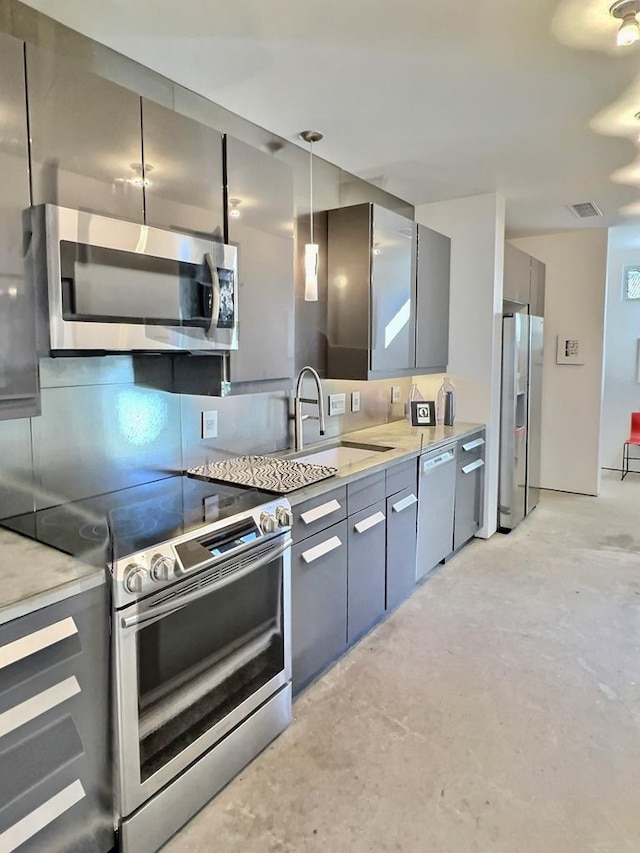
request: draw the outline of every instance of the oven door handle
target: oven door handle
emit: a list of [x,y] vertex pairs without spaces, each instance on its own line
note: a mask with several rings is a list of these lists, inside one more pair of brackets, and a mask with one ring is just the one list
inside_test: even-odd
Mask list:
[[245,568],[222,579],[217,583],[204,586],[178,599],[174,599],[142,613],[122,618],[121,622],[122,628],[127,629],[145,624],[154,621],[158,618],[169,615],[227,585],[245,576],[282,556],[292,546],[292,539],[288,537],[282,545],[251,563]]

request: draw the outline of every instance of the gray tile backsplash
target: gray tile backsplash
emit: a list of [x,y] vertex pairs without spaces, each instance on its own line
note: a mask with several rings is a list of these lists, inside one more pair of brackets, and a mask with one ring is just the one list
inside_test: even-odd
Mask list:
[[31,420],[26,419],[0,421],[0,517],[7,517],[28,512],[33,508],[33,480],[31,438]]

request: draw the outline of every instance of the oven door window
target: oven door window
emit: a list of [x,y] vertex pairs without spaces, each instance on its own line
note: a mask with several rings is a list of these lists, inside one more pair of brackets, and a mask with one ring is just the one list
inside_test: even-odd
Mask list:
[[277,560],[228,584],[181,608],[176,598],[176,610],[137,630],[136,639],[138,683],[138,702],[141,782],[145,781],[285,668],[282,611],[282,560]]
[[232,270],[216,268],[213,273],[203,257],[202,263],[192,263],[61,240],[60,248],[63,319],[67,321],[132,324],[225,329],[233,328],[235,320],[235,278]]

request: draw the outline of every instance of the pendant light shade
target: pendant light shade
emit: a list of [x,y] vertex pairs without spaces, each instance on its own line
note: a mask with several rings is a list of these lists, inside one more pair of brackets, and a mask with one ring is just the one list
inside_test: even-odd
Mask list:
[[321,141],[324,135],[318,131],[304,131],[299,135],[303,140],[309,143],[310,160],[309,165],[310,203],[309,209],[310,223],[310,242],[305,244],[304,259],[305,287],[304,301],[318,301],[318,275],[319,245],[314,242],[314,219],[313,196],[313,143]]

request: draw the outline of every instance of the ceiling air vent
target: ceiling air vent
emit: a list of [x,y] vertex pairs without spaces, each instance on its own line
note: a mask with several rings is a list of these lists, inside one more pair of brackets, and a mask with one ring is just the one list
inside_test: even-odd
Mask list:
[[573,212],[576,217],[581,218],[587,218],[597,216],[602,216],[603,214],[596,204],[592,202],[583,202],[569,205],[569,209]]

